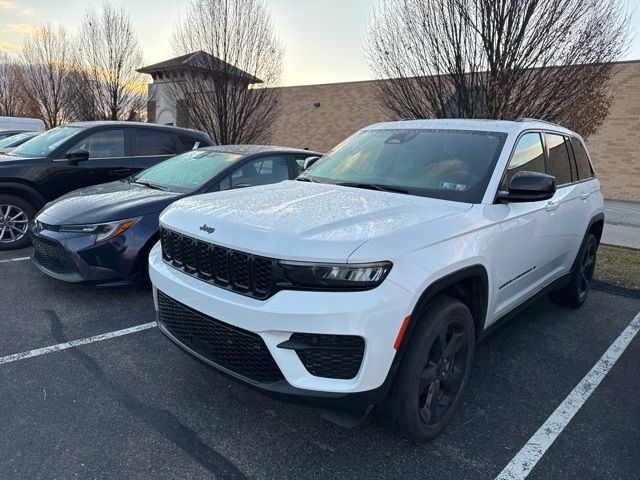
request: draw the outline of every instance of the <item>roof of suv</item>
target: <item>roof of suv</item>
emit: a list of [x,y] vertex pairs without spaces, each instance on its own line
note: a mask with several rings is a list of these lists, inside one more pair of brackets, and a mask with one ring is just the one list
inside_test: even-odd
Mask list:
[[506,120],[472,119],[421,119],[417,120],[404,120],[379,123],[368,126],[367,129],[398,129],[402,128],[413,129],[434,129],[488,131],[510,133],[517,133],[524,130],[533,129],[550,130],[555,131],[569,135],[577,135],[576,133],[562,126],[541,120],[531,119],[524,119],[512,121]]
[[125,121],[124,121],[77,121],[65,125],[67,126],[89,128],[104,125],[138,126],[139,127],[148,127],[185,133],[195,133],[205,135],[204,132],[197,130],[167,125],[163,125],[155,123]]

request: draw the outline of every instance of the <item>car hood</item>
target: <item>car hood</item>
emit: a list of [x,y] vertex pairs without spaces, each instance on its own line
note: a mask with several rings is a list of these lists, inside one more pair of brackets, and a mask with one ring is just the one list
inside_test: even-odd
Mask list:
[[26,157],[7,154],[16,147],[12,147],[12,148],[0,150],[0,165],[9,163],[14,164],[20,164],[24,162],[32,162],[35,160],[44,160],[44,157]]
[[39,215],[39,220],[53,225],[95,223],[106,222],[131,218],[160,211],[185,194],[157,190],[142,185],[129,183],[128,181],[118,181],[80,189],[69,193],[46,205]]
[[292,181],[286,181],[277,184],[195,196],[180,200],[162,213],[160,218],[162,224],[181,233],[207,241],[251,253],[284,259],[297,260],[347,262],[348,258],[359,246],[372,239],[399,234],[418,225],[465,212],[472,205],[394,193],[360,189],[335,185]]

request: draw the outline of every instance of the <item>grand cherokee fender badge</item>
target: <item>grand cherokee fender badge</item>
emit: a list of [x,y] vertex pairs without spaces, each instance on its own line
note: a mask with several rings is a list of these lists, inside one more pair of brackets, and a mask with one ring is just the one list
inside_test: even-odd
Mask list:
[[210,227],[206,224],[200,226],[199,229],[209,234],[212,234],[215,230],[215,228],[211,227]]

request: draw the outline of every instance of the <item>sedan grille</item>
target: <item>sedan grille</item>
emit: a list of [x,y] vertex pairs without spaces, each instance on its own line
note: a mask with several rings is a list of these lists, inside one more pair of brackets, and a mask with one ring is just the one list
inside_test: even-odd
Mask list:
[[274,268],[277,262],[273,259],[254,255],[201,241],[162,227],[161,232],[161,241],[163,258],[165,262],[187,274],[194,276],[204,281],[238,293],[260,299],[265,299],[274,293]]
[[33,260],[45,269],[55,274],[62,275],[73,275],[78,273],[77,267],[71,259],[65,249],[57,242],[41,236],[32,235],[31,238],[34,249],[33,254]]

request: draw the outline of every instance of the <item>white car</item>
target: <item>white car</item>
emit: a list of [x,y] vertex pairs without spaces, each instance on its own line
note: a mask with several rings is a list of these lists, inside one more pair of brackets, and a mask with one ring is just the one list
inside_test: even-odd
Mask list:
[[604,219],[603,196],[581,137],[568,129],[543,121],[416,120],[376,124],[360,130],[310,167],[298,179],[262,187],[212,193],[179,200],[161,214],[162,239],[150,252],[150,269],[160,330],[191,355],[240,381],[281,399],[307,403],[364,417],[373,406],[406,437],[428,440],[441,432],[453,414],[469,376],[475,344],[491,326],[546,291],[553,299],[570,307],[580,307],[588,294]]

